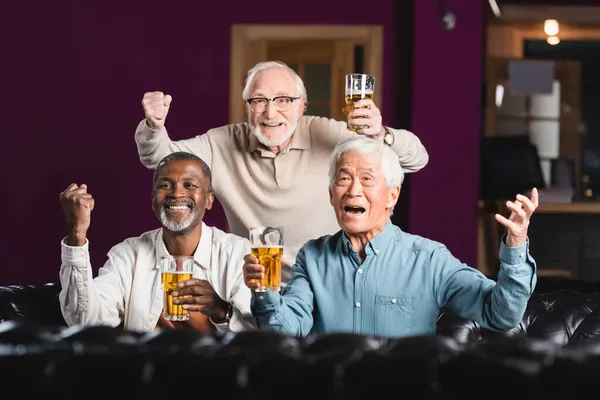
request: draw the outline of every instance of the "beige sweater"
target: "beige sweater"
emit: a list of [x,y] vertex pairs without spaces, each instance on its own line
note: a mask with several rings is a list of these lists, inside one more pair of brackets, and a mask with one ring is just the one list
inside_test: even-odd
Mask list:
[[[202,158],[212,169],[214,194],[223,207],[231,232],[243,237],[248,237],[248,227],[260,225],[284,226],[284,257],[289,264],[282,270],[282,282],[288,282],[291,267],[299,250],[308,240],[335,233],[340,229],[329,201],[328,169],[332,150],[339,141],[356,134],[346,129],[346,122],[314,116],[303,116],[299,121],[289,146],[277,156],[261,144],[250,131],[248,123],[233,124],[213,129],[189,139],[171,142],[166,129],[152,131],[142,119],[137,128],[135,136],[141,163],[149,168],[154,168],[163,157],[175,151],[188,151]],[[428,161],[427,151],[415,135],[405,130],[393,130],[395,141],[393,146],[405,171],[414,172],[424,167]]]

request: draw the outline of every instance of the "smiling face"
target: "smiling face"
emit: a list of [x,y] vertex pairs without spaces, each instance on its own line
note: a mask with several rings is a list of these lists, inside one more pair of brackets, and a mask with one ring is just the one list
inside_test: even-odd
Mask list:
[[400,191],[399,185],[388,190],[386,179],[382,171],[380,158],[378,154],[364,154],[357,151],[350,151],[343,154],[338,161],[333,184],[330,188],[330,202],[334,209],[338,223],[349,238],[356,237],[365,238],[369,240],[384,229],[390,217],[390,211],[396,204]]
[[207,182],[200,163],[192,160],[173,160],[158,169],[153,198],[153,210],[163,226],[171,233],[182,234],[189,232],[200,226],[206,209],[211,210],[214,199],[213,193],[207,191]]
[[[246,102],[249,123],[254,134],[261,143],[268,147],[280,146],[285,147],[296,129],[297,123],[303,114],[304,104],[303,98],[294,101],[288,111],[278,111],[272,101],[269,101],[265,109],[260,112],[253,112],[251,108]],[[263,71],[257,74],[253,80],[249,95],[249,98],[263,97],[269,99],[279,96],[284,96],[297,97],[298,95],[294,79],[290,71],[284,68],[271,68]]]

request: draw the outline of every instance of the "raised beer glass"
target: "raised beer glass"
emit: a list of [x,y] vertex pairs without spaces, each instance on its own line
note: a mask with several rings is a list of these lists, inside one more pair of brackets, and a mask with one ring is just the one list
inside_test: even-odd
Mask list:
[[[374,89],[375,79],[373,76],[366,74],[355,74],[346,75],[345,96],[345,100],[349,111],[354,110],[354,103],[362,99],[373,99],[374,95]],[[366,118],[361,116],[349,119],[347,125],[349,130],[355,131],[359,131],[362,129],[368,128],[368,125],[362,125],[360,119]]]
[[258,259],[260,264],[265,268],[263,279],[259,281],[260,287],[256,290],[257,292],[276,291],[280,291],[281,279],[281,267],[283,252],[283,227],[274,227],[262,226],[250,228],[249,233],[249,237],[251,244],[251,253]]
[[[164,297],[163,315],[166,320],[175,321],[185,321],[189,320],[189,314],[187,310],[183,309],[182,305],[173,303],[174,298],[171,293],[176,290],[178,283],[192,278],[194,269],[194,258],[190,256],[166,256],[161,259],[161,280]],[[187,296],[180,296],[183,298]]]

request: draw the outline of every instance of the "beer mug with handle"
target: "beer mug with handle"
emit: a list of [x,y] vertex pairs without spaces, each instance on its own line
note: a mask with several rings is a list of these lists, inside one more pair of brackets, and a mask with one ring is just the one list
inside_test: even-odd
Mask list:
[[189,320],[189,312],[183,308],[181,304],[174,304],[173,299],[172,292],[177,290],[177,284],[182,281],[188,280],[192,278],[194,269],[194,258],[191,256],[166,256],[161,259],[161,280],[164,297],[163,315],[166,320],[175,321],[185,321]]
[[260,292],[271,291],[279,291],[281,284],[281,266],[283,254],[283,227],[276,227],[263,226],[250,228],[249,233],[249,237],[251,244],[251,253],[258,259],[260,264],[265,268],[263,279],[259,281],[260,287],[255,290]]
[[[373,99],[374,95],[374,89],[375,79],[373,76],[366,74],[359,74],[355,73],[346,75],[345,94],[345,101],[349,111],[354,110],[354,103],[362,99]],[[349,130],[356,131],[360,131],[360,130],[368,127],[368,125],[361,124],[360,120],[366,117],[357,117],[352,119],[349,118],[347,124]]]

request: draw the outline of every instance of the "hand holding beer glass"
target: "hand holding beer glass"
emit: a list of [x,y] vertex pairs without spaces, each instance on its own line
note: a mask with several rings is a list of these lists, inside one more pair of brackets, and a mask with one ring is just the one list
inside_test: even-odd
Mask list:
[[[165,319],[171,321],[185,321],[189,320],[189,312],[184,309],[182,305],[173,303],[174,298],[171,293],[178,289],[178,283],[192,278],[194,267],[194,258],[190,256],[167,256],[162,258],[161,263],[161,281],[164,294],[164,299],[163,314]],[[182,298],[187,296],[181,296]]]
[[[351,74],[346,75],[345,96],[346,105],[349,112],[355,109],[353,104],[356,102],[363,99],[373,99],[374,95],[374,87],[375,79],[373,76],[365,74]],[[361,123],[360,119],[368,118],[364,116],[353,117],[348,119],[348,129],[352,131],[359,131],[363,129],[367,129],[369,126]]]
[[283,254],[283,227],[256,227],[249,230],[249,237],[251,244],[251,254],[258,259],[258,263],[264,267],[264,275],[262,279],[258,281],[260,286],[256,289],[257,292],[276,291],[280,291],[281,277],[281,266]]

